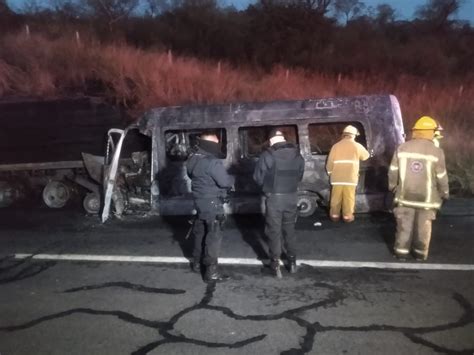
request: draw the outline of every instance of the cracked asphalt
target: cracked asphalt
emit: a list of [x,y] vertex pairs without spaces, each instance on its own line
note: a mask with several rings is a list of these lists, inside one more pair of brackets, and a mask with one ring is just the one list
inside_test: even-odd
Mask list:
[[[15,258],[15,254],[22,253],[158,256],[190,256],[191,239],[185,239],[188,228],[187,218],[150,218],[132,217],[102,225],[93,217],[84,215],[74,209],[56,210],[25,208],[0,209],[0,354],[295,354],[474,354],[474,271],[412,270],[356,268],[319,268],[302,265],[296,275],[285,273],[282,281],[270,277],[265,266],[223,265],[222,269],[232,277],[227,283],[206,284],[184,264],[69,261],[22,259]],[[394,223],[391,215],[361,215],[353,225],[333,224],[322,214],[298,221],[297,230],[301,259],[316,260],[394,262],[389,250],[393,241]],[[440,215],[435,223],[429,263],[474,265],[474,217],[467,215]],[[261,236],[261,219],[254,217],[237,217],[230,221],[223,244],[222,256],[264,260],[266,245]],[[322,222],[321,228],[313,226],[316,221]]]

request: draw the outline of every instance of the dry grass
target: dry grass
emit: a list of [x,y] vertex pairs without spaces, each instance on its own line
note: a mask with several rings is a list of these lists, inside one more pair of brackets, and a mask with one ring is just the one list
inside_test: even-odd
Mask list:
[[150,107],[179,104],[309,98],[369,94],[394,93],[401,103],[406,128],[410,126],[416,118],[422,115],[431,115],[440,120],[446,129],[443,145],[446,152],[450,175],[455,187],[465,193],[474,194],[474,142],[471,138],[474,132],[474,83],[453,83],[446,85],[425,84],[418,79],[401,75],[397,80],[388,81],[379,77],[339,78],[322,74],[276,68],[272,73],[266,74],[256,70],[232,68],[223,63],[219,71],[217,63],[199,61],[192,58],[170,57],[167,53],[141,50],[122,44],[103,45],[92,40],[78,44],[71,37],[49,40],[39,36],[12,35],[0,38],[0,96],[23,96],[56,97],[67,95],[104,95],[115,102],[126,106],[135,117]]

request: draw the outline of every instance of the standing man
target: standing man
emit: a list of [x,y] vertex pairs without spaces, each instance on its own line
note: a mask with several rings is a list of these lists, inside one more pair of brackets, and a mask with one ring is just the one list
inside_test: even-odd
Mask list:
[[[441,206],[442,199],[449,199],[448,180],[443,149],[435,146],[433,140],[435,132],[440,129],[438,123],[430,117],[424,116],[417,121],[412,129],[412,139],[400,145],[394,155],[390,167],[388,176],[389,180],[389,189],[395,192],[395,202],[397,206],[393,211],[397,221],[397,229],[394,248],[395,257],[405,261],[411,249],[416,260],[423,261],[427,259],[431,235],[432,220],[436,218],[436,212]],[[415,225],[416,233],[412,233]]]
[[280,261],[282,250],[282,236],[284,240],[290,273],[296,273],[296,251],[295,224],[297,216],[297,190],[298,184],[302,179],[304,171],[304,161],[297,146],[286,141],[282,131],[275,130],[270,133],[270,148],[262,153],[254,171],[253,178],[262,189],[266,197],[266,221],[265,233],[268,237],[271,261],[270,266],[274,276],[281,278]]
[[223,199],[228,191],[233,185],[233,180],[224,167],[219,157],[221,153],[221,148],[217,135],[211,132],[201,134],[198,148],[196,152],[192,154],[187,163],[187,172],[192,181],[191,187],[197,212],[197,218],[194,224],[193,233],[194,231],[193,270],[200,273],[201,267],[202,248],[204,244],[204,256],[202,261],[205,266],[204,280],[207,282],[218,281],[224,281],[227,277],[220,274],[217,267],[222,235],[223,222],[225,218],[223,206]]
[[358,183],[359,169],[359,161],[364,161],[368,159],[370,154],[362,145],[355,141],[355,137],[359,135],[358,129],[350,125],[344,128],[341,140],[332,147],[329,154],[326,167],[332,185],[330,203],[330,219],[335,222],[339,221],[342,207],[343,222],[354,222],[355,196],[356,188]]

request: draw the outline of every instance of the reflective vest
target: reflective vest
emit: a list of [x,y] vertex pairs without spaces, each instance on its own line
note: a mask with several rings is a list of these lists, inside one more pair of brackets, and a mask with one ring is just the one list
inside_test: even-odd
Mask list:
[[326,168],[330,178],[331,185],[349,185],[356,186],[358,182],[359,170],[359,160],[367,160],[369,157],[369,153],[362,145],[350,138],[344,138],[332,147],[327,160]]
[[449,196],[448,180],[443,150],[435,146],[433,141],[425,139],[413,139],[400,145],[394,155],[389,170],[389,186],[390,190],[395,191],[395,202],[400,206],[428,209],[439,209],[441,206],[441,199]]

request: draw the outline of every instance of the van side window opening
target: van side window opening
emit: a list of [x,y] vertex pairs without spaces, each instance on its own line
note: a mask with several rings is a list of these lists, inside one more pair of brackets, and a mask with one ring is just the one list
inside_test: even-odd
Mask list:
[[192,152],[196,150],[199,142],[200,136],[203,132],[215,133],[219,139],[221,150],[221,154],[220,158],[225,159],[227,154],[227,139],[226,130],[223,128],[213,128],[209,129],[202,129],[180,130],[166,130],[164,136],[165,136],[166,154],[167,158],[172,161],[183,161],[187,159]]
[[321,123],[308,125],[309,138],[312,155],[328,155],[332,146],[341,139],[343,129],[348,125],[352,125],[357,128],[360,134],[356,138],[355,140],[367,148],[367,145],[365,131],[363,126],[360,122],[354,121],[355,122]]
[[283,133],[287,141],[295,144],[299,143],[297,125],[286,125],[282,126],[277,126],[239,127],[239,137],[241,149],[241,156],[249,158],[258,157],[263,151],[269,147],[269,135],[272,130],[277,129]]

